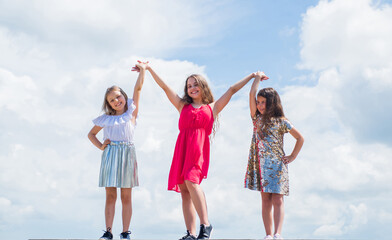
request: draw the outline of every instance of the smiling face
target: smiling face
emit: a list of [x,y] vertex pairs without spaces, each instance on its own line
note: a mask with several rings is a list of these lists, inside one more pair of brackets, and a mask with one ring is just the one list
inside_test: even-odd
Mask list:
[[184,95],[182,99],[184,102],[188,103],[209,104],[215,101],[214,100],[214,99],[211,91],[205,78],[202,76],[198,74],[192,74],[186,79],[184,89]]
[[114,90],[109,93],[108,94],[106,99],[112,109],[116,111],[116,115],[119,115],[125,112],[126,101],[125,98],[122,93],[118,90]]
[[266,110],[266,103],[267,99],[261,96],[257,96],[257,100],[256,102],[257,110],[261,113],[259,114],[264,114]]
[[197,100],[201,100],[202,96],[202,93],[200,87],[198,83],[194,77],[189,77],[186,84],[187,88],[187,93],[194,101]]

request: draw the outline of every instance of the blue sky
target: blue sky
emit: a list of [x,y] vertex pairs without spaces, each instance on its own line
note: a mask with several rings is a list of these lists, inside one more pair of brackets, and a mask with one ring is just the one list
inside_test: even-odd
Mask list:
[[[282,77],[290,78],[297,71],[296,64],[299,59],[299,47],[298,28],[301,20],[301,16],[309,6],[315,5],[318,1],[298,1],[294,4],[289,1],[280,1],[276,2],[264,1],[238,1],[234,3],[237,10],[231,13],[232,17],[226,20],[228,24],[224,27],[223,34],[211,37],[212,42],[205,47],[201,47],[196,51],[193,49],[186,50],[175,56],[181,59],[185,56],[186,59],[197,63],[202,62],[207,66],[209,74],[219,81],[223,82],[226,78],[234,76],[240,78],[245,72],[231,71],[226,70],[235,67],[246,70],[262,68],[269,69],[274,72],[279,72]],[[224,7],[223,10],[217,10],[221,15],[224,11]]]
[[[104,190],[97,187],[100,156],[101,152],[88,141],[87,134],[92,126],[91,120],[99,115],[105,89],[115,83],[131,94],[137,75],[129,69],[139,59],[149,60],[158,73],[180,94],[187,74],[200,73],[206,76],[217,99],[232,84],[253,71],[262,70],[271,78],[261,85],[275,87],[281,96],[286,116],[305,137],[305,144],[298,158],[290,165],[290,196],[285,198],[286,212],[283,234],[286,238],[384,238],[392,234],[389,227],[392,222],[391,194],[392,148],[391,130],[392,115],[388,110],[392,108],[392,2],[367,0],[285,1],[96,1],[0,1],[0,164],[0,233],[5,238],[19,239],[38,238],[98,238],[104,228]],[[141,186],[133,191],[134,210],[131,227],[134,239],[179,238],[185,232],[178,194],[166,191],[167,177],[177,133],[178,114],[148,74],[142,91],[140,116],[135,138]],[[210,174],[202,184],[207,197],[210,220],[215,225],[214,238],[261,238],[265,236],[261,220],[260,193],[242,188],[252,130],[248,107],[249,84],[236,94],[220,116],[220,127],[212,143]],[[121,230],[120,205],[118,205],[113,229],[116,235]],[[294,142],[288,135],[285,140],[286,153],[291,152]]]

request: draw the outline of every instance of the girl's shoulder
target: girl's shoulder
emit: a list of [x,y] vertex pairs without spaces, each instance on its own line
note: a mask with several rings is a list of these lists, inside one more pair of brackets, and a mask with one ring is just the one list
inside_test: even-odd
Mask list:
[[283,130],[283,132],[287,132],[291,130],[293,127],[292,123],[285,117],[277,117],[279,118],[274,118],[270,120],[274,122],[274,124],[278,125],[281,130]]
[[96,118],[92,120],[94,124],[95,125],[100,127],[104,127],[107,126],[108,120],[108,118],[109,120],[111,115],[108,115],[105,113]]
[[133,99],[128,99],[127,106],[128,104],[128,110],[122,114],[120,115],[113,115],[103,114],[93,120],[93,123],[98,126],[103,127],[113,126],[118,125],[131,121],[132,117],[132,112],[137,108],[135,107]]

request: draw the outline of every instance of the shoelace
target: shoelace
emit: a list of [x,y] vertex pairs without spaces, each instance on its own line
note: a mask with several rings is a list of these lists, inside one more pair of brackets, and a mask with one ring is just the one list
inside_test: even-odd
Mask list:
[[190,230],[187,230],[187,234],[180,239],[180,240],[184,240],[185,239],[189,236],[191,235],[189,231]]
[[203,237],[207,237],[205,238],[209,237],[206,231],[206,227],[203,223],[201,226],[200,224],[200,233],[198,238]]
[[125,231],[127,232],[122,232],[120,235],[124,238],[125,238],[132,233],[130,232],[132,231]]
[[104,230],[103,229],[104,233],[103,237],[111,237],[112,233],[110,232],[111,228],[109,226],[106,231]]

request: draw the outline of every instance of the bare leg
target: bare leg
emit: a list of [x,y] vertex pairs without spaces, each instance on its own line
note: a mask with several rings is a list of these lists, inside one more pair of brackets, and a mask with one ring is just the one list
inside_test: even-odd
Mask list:
[[189,191],[185,183],[179,185],[181,191],[182,205],[183,212],[185,223],[187,229],[192,235],[196,235],[196,214],[194,206],[192,202],[191,196]]
[[270,193],[265,193],[261,192],[262,202],[262,216],[266,233],[266,235],[272,235],[273,228],[272,213],[272,194]]
[[195,183],[193,183],[185,179],[185,183],[190,194],[193,204],[200,219],[200,224],[204,224],[209,227],[208,215],[207,210],[207,206],[204,193],[200,185]]
[[122,214],[123,228],[123,232],[127,232],[129,229],[132,213],[132,188],[121,188],[121,192],[122,210]]
[[114,187],[107,187],[105,188],[106,192],[106,196],[105,213],[105,217],[106,229],[110,228],[110,232],[112,228],[115,211],[115,206],[117,195],[117,189]]
[[281,194],[272,194],[272,202],[274,210],[274,222],[275,230],[274,234],[277,234],[275,233],[281,234],[283,224],[284,216],[284,204],[283,195]]

